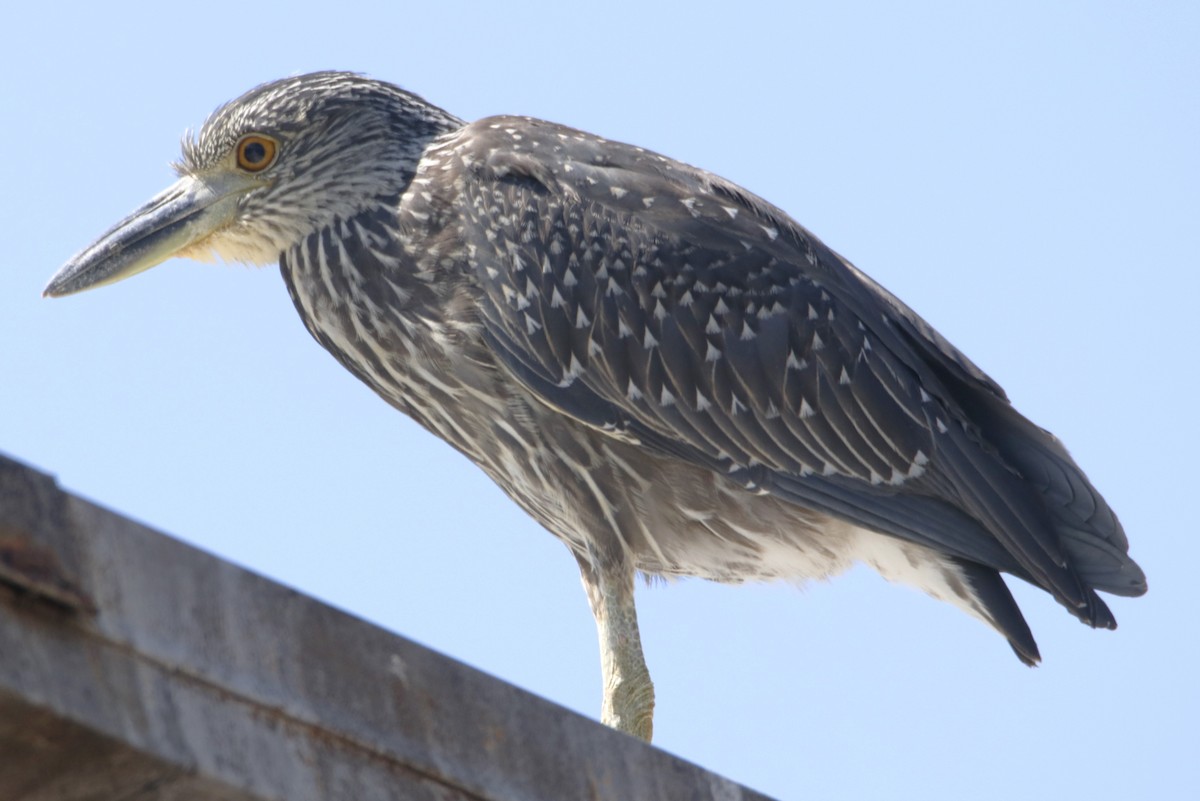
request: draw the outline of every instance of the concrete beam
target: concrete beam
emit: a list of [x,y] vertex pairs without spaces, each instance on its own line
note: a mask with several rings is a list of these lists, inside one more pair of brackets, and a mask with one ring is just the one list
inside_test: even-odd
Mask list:
[[570,799],[766,801],[765,797],[443,656],[60,490],[51,477],[0,456],[0,799],[7,801],[258,801],[460,801],[566,801]]

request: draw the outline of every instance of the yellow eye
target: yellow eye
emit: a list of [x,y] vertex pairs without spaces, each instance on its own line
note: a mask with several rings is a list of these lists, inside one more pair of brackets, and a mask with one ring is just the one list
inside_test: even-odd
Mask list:
[[277,144],[275,140],[262,135],[253,134],[243,137],[236,146],[236,153],[237,163],[240,168],[248,172],[259,172],[270,166],[276,157],[277,149]]

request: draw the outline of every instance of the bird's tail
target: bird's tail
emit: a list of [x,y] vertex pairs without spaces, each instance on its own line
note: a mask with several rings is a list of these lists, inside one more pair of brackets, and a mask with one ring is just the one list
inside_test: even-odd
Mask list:
[[1010,590],[997,570],[974,562],[951,556],[951,560],[971,587],[974,593],[972,606],[976,606],[976,615],[982,617],[1006,638],[1017,657],[1026,665],[1033,666],[1040,662],[1041,657],[1032,633]]

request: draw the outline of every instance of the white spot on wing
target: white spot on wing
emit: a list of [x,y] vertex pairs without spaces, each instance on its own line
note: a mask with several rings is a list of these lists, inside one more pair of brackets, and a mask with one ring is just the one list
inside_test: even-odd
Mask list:
[[582,374],[584,370],[583,366],[576,358],[574,354],[571,354],[567,375],[572,379]]

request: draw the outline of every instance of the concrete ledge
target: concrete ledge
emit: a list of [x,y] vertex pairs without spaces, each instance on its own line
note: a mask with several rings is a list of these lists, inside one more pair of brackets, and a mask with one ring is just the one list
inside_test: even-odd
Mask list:
[[51,477],[0,456],[0,798],[5,801],[164,800],[177,801],[381,801],[400,798],[416,801],[565,801],[569,799],[763,801],[767,798],[509,685],[62,491]]

